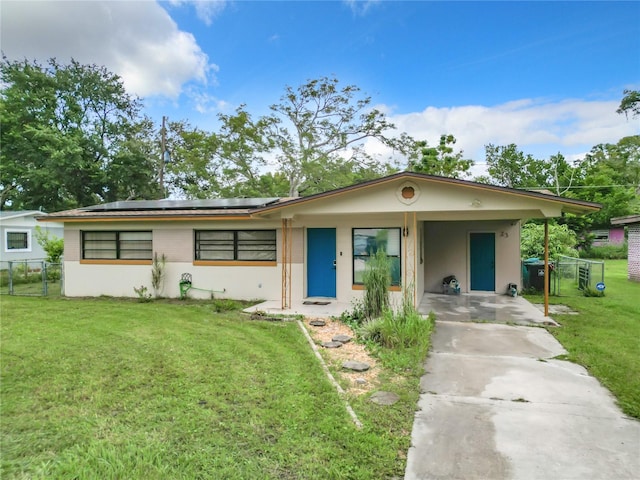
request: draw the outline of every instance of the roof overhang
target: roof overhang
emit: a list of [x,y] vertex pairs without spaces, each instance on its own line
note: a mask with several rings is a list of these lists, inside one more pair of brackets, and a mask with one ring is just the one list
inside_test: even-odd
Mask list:
[[610,222],[611,222],[612,225],[626,225],[631,224],[640,223],[640,214],[634,214],[636,215],[631,215],[627,216],[611,218]]

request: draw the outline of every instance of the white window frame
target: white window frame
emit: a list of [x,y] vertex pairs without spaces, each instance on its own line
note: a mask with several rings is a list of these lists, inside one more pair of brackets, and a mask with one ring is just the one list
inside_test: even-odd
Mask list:
[[[4,235],[4,249],[5,253],[26,253],[32,251],[32,233],[30,229],[24,229],[6,228]],[[27,248],[15,249],[9,249],[8,234],[10,233],[27,233]]]

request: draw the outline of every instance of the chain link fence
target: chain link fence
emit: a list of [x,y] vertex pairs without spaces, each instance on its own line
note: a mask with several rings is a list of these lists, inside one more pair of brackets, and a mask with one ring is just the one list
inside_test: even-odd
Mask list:
[[567,294],[576,290],[595,289],[597,284],[604,281],[604,262],[577,258],[559,255],[556,261],[553,279],[555,294],[558,295]]
[[32,296],[56,296],[63,295],[64,291],[64,282],[62,264],[58,263],[52,263],[40,260],[24,260],[20,261],[9,261],[7,270],[0,271],[0,288],[9,295]]

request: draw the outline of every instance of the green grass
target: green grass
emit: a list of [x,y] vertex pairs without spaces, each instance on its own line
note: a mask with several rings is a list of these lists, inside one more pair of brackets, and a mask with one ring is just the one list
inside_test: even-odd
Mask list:
[[[553,315],[554,319],[560,323],[562,327],[549,329],[567,350],[569,360],[582,365],[615,395],[621,407],[626,414],[640,419],[640,284],[627,280],[627,260],[607,260],[605,266],[605,280],[606,288],[604,297],[585,297],[576,287],[572,290],[565,289],[561,297],[550,296],[550,303],[567,305],[580,314],[576,315]],[[542,296],[526,296],[533,303],[542,303]]]
[[1,359],[1,478],[99,478],[190,479],[194,478],[257,479],[377,479],[403,476],[417,398],[420,367],[402,377],[388,373],[382,386],[398,393],[402,399],[391,408],[370,403],[365,396],[349,399],[365,428],[356,430],[334,388],[330,385],[296,323],[253,321],[236,312],[215,313],[219,308],[209,303],[138,302],[118,299],[57,299],[1,296]]

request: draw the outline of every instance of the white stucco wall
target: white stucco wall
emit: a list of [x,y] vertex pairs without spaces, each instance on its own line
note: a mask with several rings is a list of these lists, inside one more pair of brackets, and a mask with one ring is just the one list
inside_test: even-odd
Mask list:
[[460,283],[462,292],[470,292],[470,284],[469,235],[473,232],[490,232],[495,234],[495,292],[500,293],[506,292],[508,283],[516,283],[521,289],[520,244],[520,221],[477,221],[475,222],[425,222],[424,227],[425,240],[424,291],[429,292],[440,292],[442,279],[449,275],[455,275]]
[[[277,252],[280,257],[281,238],[279,229],[280,221],[271,220],[251,223],[237,222],[117,222],[86,224],[68,224],[65,230],[65,295],[70,296],[96,296],[101,295],[135,297],[134,287],[146,286],[151,293],[151,264],[139,265],[122,263],[102,264],[81,261],[81,230],[110,230],[114,231],[149,230],[153,231],[153,251],[159,255],[165,254],[167,259],[164,288],[160,295],[167,297],[178,297],[180,276],[184,273],[191,273],[194,287],[216,291],[215,298],[256,299],[274,300],[281,298],[282,271],[280,265],[250,266],[220,266],[198,265],[194,264],[194,229],[277,229]],[[191,289],[188,295],[194,298],[210,298],[210,293]]]
[[[191,263],[167,263],[164,285],[161,296],[174,298],[179,297],[179,283],[182,273],[191,273],[194,287],[215,291],[215,298],[228,298],[249,300],[258,299],[279,299],[281,290],[281,267],[217,267],[195,266]],[[106,295],[120,297],[137,297],[133,287],[146,286],[149,292],[153,292],[151,282],[151,265],[93,265],[81,264],[76,261],[65,261],[65,294],[72,297]],[[210,293],[191,289],[188,294],[191,298],[210,298]]]

